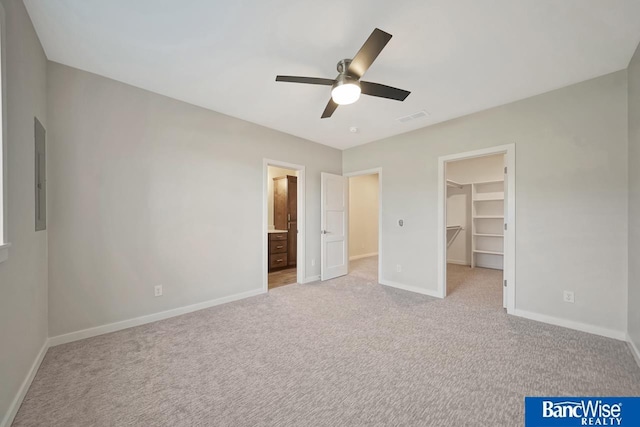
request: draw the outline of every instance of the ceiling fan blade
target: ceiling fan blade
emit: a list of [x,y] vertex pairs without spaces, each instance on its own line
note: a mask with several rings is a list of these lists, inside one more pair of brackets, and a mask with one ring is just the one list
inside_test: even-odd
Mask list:
[[360,79],[365,73],[392,37],[393,36],[377,28],[376,28],[369,37],[352,60],[348,68],[348,74],[357,78]]
[[411,92],[404,90],[376,83],[364,81],[360,81],[361,93],[367,95],[401,101],[404,101]]
[[338,104],[333,101],[333,99],[330,99],[321,117],[322,119],[331,117],[334,112],[338,107]]
[[291,76],[284,76],[278,75],[276,77],[276,81],[285,82],[300,83],[322,85],[332,86],[336,81],[332,79],[309,77]]

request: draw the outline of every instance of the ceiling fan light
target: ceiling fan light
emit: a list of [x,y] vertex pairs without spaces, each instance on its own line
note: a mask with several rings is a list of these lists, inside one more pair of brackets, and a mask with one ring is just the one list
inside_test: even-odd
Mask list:
[[346,105],[351,104],[355,102],[359,99],[361,93],[361,89],[357,82],[346,82],[344,83],[335,85],[331,93],[332,98],[335,103],[339,105]]

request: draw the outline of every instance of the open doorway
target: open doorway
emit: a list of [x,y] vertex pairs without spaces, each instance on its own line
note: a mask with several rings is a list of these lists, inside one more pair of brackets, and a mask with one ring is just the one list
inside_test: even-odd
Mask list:
[[265,160],[265,232],[266,236],[265,249],[265,287],[267,291],[282,286],[303,282],[304,274],[303,270],[304,262],[304,234],[303,230],[304,212],[304,167],[287,163]]
[[440,158],[440,182],[439,215],[440,219],[439,278],[443,297],[468,298],[470,302],[497,308],[504,307],[511,313],[515,304],[515,266],[514,259],[515,233],[514,160],[514,145],[498,147]]
[[363,278],[373,283],[378,283],[380,261],[379,252],[381,234],[380,219],[380,171],[376,169],[348,175],[349,186],[348,227],[349,239],[349,274]]

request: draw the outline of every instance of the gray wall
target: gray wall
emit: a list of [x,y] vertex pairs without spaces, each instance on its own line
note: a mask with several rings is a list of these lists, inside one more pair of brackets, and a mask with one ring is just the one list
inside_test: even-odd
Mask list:
[[[307,277],[319,274],[320,240],[320,172],[341,173],[341,152],[337,150],[142,90],[105,78],[55,63],[49,63],[48,80],[50,158],[49,163],[50,190],[49,329],[52,336],[259,289],[262,283],[263,203],[263,157],[306,166],[306,229]],[[155,298],[152,287],[159,284],[164,286],[164,296]]]
[[13,0],[1,0],[5,13],[4,43],[5,55],[6,102],[7,158],[5,163],[8,169],[7,189],[8,203],[8,239],[12,244],[9,251],[9,259],[0,265],[0,425],[47,337],[47,231],[35,232],[34,171],[34,115],[38,117],[46,128],[46,58],[22,2]]
[[628,71],[628,93],[629,175],[629,281],[628,304],[628,334],[636,348],[640,350],[640,45],[632,58]]
[[[433,291],[437,291],[437,173],[439,156],[510,143],[516,143],[516,179],[517,207],[516,259],[517,271],[516,309],[528,311],[609,329],[619,336],[625,334],[627,318],[627,95],[626,70],[503,106],[344,151],[343,168],[345,173],[382,166],[383,222],[382,251],[384,255],[382,279]],[[575,291],[575,305],[562,302],[563,290]],[[406,220],[403,228],[396,226],[399,218]],[[395,264],[402,264],[402,273],[395,272]]]

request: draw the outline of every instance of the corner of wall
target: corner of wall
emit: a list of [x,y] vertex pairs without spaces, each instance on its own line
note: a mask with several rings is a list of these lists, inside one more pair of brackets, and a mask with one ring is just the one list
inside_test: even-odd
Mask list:
[[640,266],[630,260],[638,259],[640,255],[640,133],[640,44],[635,52],[630,61],[627,71],[627,99],[628,115],[627,119],[628,135],[628,219],[628,255],[627,322],[627,339],[636,359],[640,363],[640,313],[637,309],[640,305]]
[[6,154],[8,238],[12,244],[9,257],[0,267],[0,292],[11,297],[0,298],[0,310],[3,314],[3,321],[9,326],[0,329],[0,383],[2,387],[0,398],[0,427],[11,424],[46,353],[48,346],[48,266],[47,231],[35,231],[34,216],[34,193],[23,191],[26,185],[33,185],[34,175],[34,117],[38,117],[46,126],[47,120],[46,85],[47,59],[23,2],[3,0],[0,4],[5,19],[2,23],[2,56],[3,98]]

